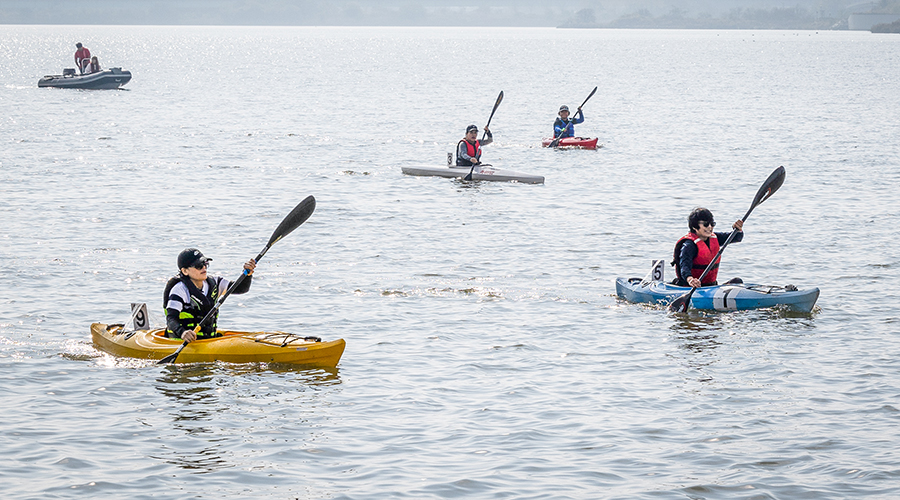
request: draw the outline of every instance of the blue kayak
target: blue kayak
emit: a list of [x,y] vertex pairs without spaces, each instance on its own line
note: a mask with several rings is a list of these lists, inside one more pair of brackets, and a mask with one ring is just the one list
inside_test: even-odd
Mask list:
[[[820,292],[818,288],[799,290],[791,285],[779,286],[739,283],[697,288],[691,298],[691,307],[697,309],[722,311],[747,310],[780,306],[791,311],[807,313],[812,311]],[[676,286],[662,281],[644,281],[640,278],[616,278],[616,294],[625,300],[637,303],[668,304],[677,298],[689,292],[692,288]]]

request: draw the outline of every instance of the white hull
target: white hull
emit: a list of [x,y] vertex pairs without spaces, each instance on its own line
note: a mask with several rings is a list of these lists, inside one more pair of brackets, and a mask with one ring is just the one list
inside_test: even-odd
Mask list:
[[[508,182],[512,181],[521,183],[540,184],[544,183],[544,177],[540,176],[507,170],[498,169],[488,165],[481,165],[475,167],[472,173],[472,180]],[[450,178],[465,178],[473,167],[465,166],[416,166],[414,167],[402,167],[403,174],[418,176],[436,176]]]

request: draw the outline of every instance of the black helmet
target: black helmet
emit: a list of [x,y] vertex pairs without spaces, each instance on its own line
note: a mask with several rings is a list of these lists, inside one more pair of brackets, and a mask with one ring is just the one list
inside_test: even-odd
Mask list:
[[466,133],[473,131],[477,132],[478,131],[478,127],[476,125],[472,124],[473,125],[469,125],[466,129]]
[[560,112],[565,111],[569,112],[569,109],[567,105],[561,105],[559,109]]
[[211,261],[213,259],[205,257],[197,248],[188,248],[179,253],[177,260],[178,269],[189,268],[199,263],[203,263]]
[[689,214],[688,221],[689,228],[692,232],[697,229],[699,229],[699,221],[705,221],[708,223],[713,223],[714,221],[713,214],[708,209],[701,207],[697,207]]

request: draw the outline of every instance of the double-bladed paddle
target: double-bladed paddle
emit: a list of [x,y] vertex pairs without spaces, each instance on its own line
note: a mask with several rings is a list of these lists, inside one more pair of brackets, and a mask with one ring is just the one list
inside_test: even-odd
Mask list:
[[[749,209],[741,220],[745,222],[755,207],[767,199],[782,186],[785,178],[785,171],[782,165],[773,171],[759,189]],[[690,306],[690,299],[697,287],[692,287],[690,291],[673,301],[668,307],[669,312],[687,312]],[[732,231],[715,256],[699,278],[700,282],[706,276],[717,263],[726,246],[731,242],[737,231]],[[716,237],[714,233],[712,237]]]
[[[493,116],[499,105],[503,99],[504,94],[501,90],[494,105],[485,129],[488,129]],[[472,166],[469,173],[465,176],[464,181],[471,181],[475,166],[478,164],[474,162]],[[482,142],[487,136],[487,130],[483,135]]]
[[[560,141],[569,127],[572,123],[572,119],[570,119],[564,128],[556,138],[550,143],[548,147],[557,147]],[[595,87],[580,106],[576,109],[580,110],[586,103],[596,92],[599,87]]]
[[[258,262],[274,244],[303,224],[312,214],[315,209],[316,203],[313,196],[308,196],[295,207],[282,221],[273,233],[265,247],[254,260]],[[249,275],[249,271],[245,269],[237,280],[229,287],[212,308],[195,327],[194,331],[199,332],[203,324],[214,317],[223,302]],[[189,344],[186,340],[175,352],[161,359],[158,364],[174,363],[181,351]]]

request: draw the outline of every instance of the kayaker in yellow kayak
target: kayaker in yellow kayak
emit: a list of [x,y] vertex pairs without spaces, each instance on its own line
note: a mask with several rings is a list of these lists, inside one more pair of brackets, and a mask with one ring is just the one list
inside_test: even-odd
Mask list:
[[[194,330],[197,325],[213,307],[218,297],[226,291],[232,282],[224,278],[207,276],[210,258],[205,257],[197,248],[188,248],[178,254],[177,263],[180,272],[168,281],[164,294],[164,306],[166,313],[166,337],[180,338],[190,343],[198,338],[209,338],[217,336],[217,314],[209,321],[203,324],[199,334],[195,334]],[[243,267],[248,271],[248,275],[232,293],[237,294],[245,293],[250,289],[252,274],[257,264],[252,258]]]
[[[720,245],[728,239],[730,233],[714,232],[715,223],[712,212],[705,208],[697,207],[689,214],[688,221],[690,232],[678,240],[675,246],[672,263],[675,267],[676,279],[673,284],[680,286],[700,287],[716,285],[719,260],[705,277],[702,282],[698,279],[713,260],[719,251]],[[739,219],[732,226],[737,232],[731,243],[742,241],[743,237],[742,227],[744,222]],[[740,282],[738,277],[729,282]]]

